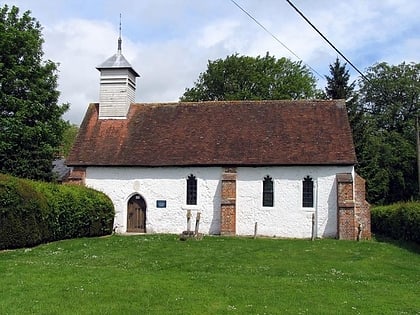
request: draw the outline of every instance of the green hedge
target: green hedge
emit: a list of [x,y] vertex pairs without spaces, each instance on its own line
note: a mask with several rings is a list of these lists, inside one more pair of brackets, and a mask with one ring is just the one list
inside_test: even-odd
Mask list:
[[20,179],[7,175],[0,174],[0,249],[28,247],[47,242],[70,238],[107,235],[111,234],[114,215],[113,204],[107,196],[97,191],[82,186],[70,185],[61,185]]
[[386,206],[379,206],[371,208],[372,232],[388,236],[395,239],[402,240],[413,241],[420,244],[420,202],[407,202],[405,203],[398,203]]

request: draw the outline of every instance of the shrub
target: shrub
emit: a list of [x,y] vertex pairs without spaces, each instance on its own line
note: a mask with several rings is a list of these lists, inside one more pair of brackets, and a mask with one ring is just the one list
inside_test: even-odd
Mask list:
[[49,228],[53,233],[52,240],[91,236],[100,236],[112,233],[112,229],[114,214],[113,205],[111,201],[105,194],[83,186],[73,185],[60,185],[49,183],[37,183],[36,189],[41,192],[46,196],[49,210],[48,221]]
[[413,241],[420,244],[420,202],[407,202],[405,203],[398,203],[386,206],[379,206],[371,208],[372,232],[391,237],[395,239]]
[[15,248],[27,246],[33,246],[38,244],[48,237],[48,231],[44,220],[47,212],[47,204],[44,196],[36,191],[31,185],[30,181],[20,179],[7,175],[0,174],[0,249],[7,248]]
[[114,215],[113,204],[105,194],[82,186],[68,185],[61,185],[20,179],[10,176],[0,174],[0,249],[26,247],[33,246],[45,242],[69,238],[93,236],[111,235]]

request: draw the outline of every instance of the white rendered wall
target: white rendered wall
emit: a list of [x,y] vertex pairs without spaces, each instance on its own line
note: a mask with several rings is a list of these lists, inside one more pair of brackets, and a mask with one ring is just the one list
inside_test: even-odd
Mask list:
[[[321,237],[335,237],[337,233],[337,202],[336,173],[353,173],[353,166],[341,167],[317,166],[312,167],[306,166],[296,166],[292,167],[276,167],[238,168],[237,170],[236,229],[237,235],[253,235],[256,221],[258,235],[300,238],[310,238],[312,231],[312,214],[316,214],[316,236]],[[308,175],[314,180],[314,208],[302,208],[302,181]],[[263,178],[268,175],[274,180],[274,207],[262,207],[262,198]]]
[[[316,214],[316,236],[321,237],[335,237],[337,233],[337,206],[336,173],[353,173],[353,166],[340,167],[320,166],[308,167],[300,166],[298,167],[241,167],[237,168],[236,201],[236,235],[253,235],[256,221],[259,235],[281,237],[310,238],[312,230],[312,214]],[[222,168],[218,167],[207,168],[203,167],[183,168],[176,167],[160,168],[88,167],[86,177],[86,185],[103,192],[112,199],[116,212],[114,226],[119,233],[126,233],[127,203],[131,196],[138,193],[145,199],[147,205],[146,218],[146,233],[180,233],[186,229],[186,214],[188,209],[192,210],[193,215],[191,227],[194,228],[197,211],[201,211],[200,232],[207,234],[220,234],[220,213]],[[302,180],[308,175],[314,180],[314,208],[302,208]],[[274,207],[262,207],[262,194],[263,178],[268,175],[274,180]],[[186,205],[186,178],[191,174],[197,177],[198,195],[197,206]],[[166,200],[166,208],[156,208],[156,200]]]
[[[114,223],[117,232],[122,233],[126,232],[127,220],[127,203],[131,196],[138,193],[145,199],[147,207],[146,214],[146,233],[180,233],[187,229],[186,220],[187,209],[191,209],[193,215],[190,228],[194,229],[197,211],[201,211],[200,232],[207,234],[220,234],[220,206],[221,168],[217,167],[211,168],[158,168],[88,167],[86,175],[86,185],[90,187],[103,192],[109,196],[113,202],[116,211]],[[198,195],[196,206],[186,204],[186,178],[191,174],[196,175]],[[156,200],[166,200],[166,208],[156,208]]]

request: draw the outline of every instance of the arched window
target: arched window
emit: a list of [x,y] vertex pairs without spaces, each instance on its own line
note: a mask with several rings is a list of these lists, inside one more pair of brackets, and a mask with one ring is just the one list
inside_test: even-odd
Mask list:
[[187,201],[187,205],[197,205],[197,181],[196,177],[192,174],[187,178],[187,195],[186,193]]
[[263,206],[266,207],[273,207],[274,192],[273,181],[271,177],[267,175],[264,179],[263,182]]
[[303,207],[313,207],[314,203],[314,198],[313,181],[311,177],[308,176],[304,178],[303,183],[303,201],[302,203]]

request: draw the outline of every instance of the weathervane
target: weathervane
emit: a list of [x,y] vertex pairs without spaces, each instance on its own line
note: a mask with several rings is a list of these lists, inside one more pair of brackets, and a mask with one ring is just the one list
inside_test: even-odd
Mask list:
[[122,43],[121,32],[122,34],[121,27],[121,12],[120,15],[119,30],[118,46],[118,53],[121,54],[122,52]]

